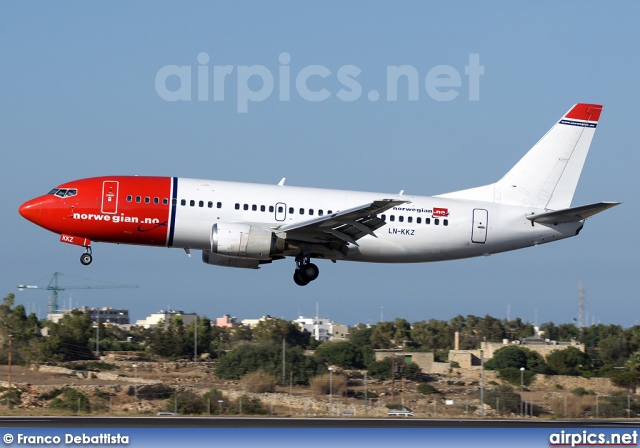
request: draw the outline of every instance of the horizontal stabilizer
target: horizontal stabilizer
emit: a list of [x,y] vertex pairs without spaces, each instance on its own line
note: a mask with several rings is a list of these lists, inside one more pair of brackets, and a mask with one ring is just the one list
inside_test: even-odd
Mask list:
[[531,221],[546,224],[555,224],[581,221],[603,211],[620,204],[619,202],[600,202],[592,204],[539,214],[533,214],[526,217]]

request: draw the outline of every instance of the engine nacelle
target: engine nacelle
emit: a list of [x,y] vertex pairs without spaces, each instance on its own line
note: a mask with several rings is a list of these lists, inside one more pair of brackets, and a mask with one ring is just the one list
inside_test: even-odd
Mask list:
[[261,261],[253,259],[244,259],[227,257],[215,254],[208,250],[202,250],[202,260],[203,262],[211,265],[237,268],[258,269]]
[[211,252],[226,257],[245,259],[262,260],[271,260],[273,255],[278,253],[278,241],[284,242],[278,239],[276,235],[272,232],[259,227],[241,223],[217,223],[213,225],[211,239]]

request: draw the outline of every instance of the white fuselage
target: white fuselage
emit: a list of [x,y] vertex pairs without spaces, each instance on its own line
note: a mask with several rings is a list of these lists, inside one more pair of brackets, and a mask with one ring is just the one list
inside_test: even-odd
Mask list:
[[447,198],[333,190],[275,185],[267,185],[179,178],[175,225],[172,247],[207,250],[211,248],[212,224],[227,222],[252,223],[276,231],[280,226],[309,220],[319,216],[348,209],[371,201],[388,198],[410,201],[384,213],[386,225],[375,231],[375,237],[368,235],[358,240],[356,245],[350,243],[348,253],[339,259],[368,262],[403,263],[438,261],[487,255],[536,245],[574,236],[583,225],[583,221],[555,225],[533,224],[525,216],[545,211],[539,209],[493,203]]

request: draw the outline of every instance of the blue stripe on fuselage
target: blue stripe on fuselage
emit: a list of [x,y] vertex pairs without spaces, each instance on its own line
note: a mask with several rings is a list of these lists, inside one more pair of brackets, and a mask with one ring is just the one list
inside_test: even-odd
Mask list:
[[175,225],[176,217],[177,201],[178,181],[178,177],[172,177],[172,188],[171,211],[169,231],[168,241],[167,246],[171,248],[173,244]]

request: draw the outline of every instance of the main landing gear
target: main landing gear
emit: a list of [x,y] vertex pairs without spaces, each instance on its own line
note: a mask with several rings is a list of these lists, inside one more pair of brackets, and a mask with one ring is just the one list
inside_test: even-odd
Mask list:
[[295,283],[300,286],[304,286],[317,278],[319,274],[319,268],[314,264],[310,262],[309,256],[302,256],[296,258],[296,269],[294,272],[293,278]]
[[90,246],[86,246],[85,249],[85,253],[81,254],[80,260],[81,264],[85,265],[85,266],[89,265],[92,261],[92,251]]

